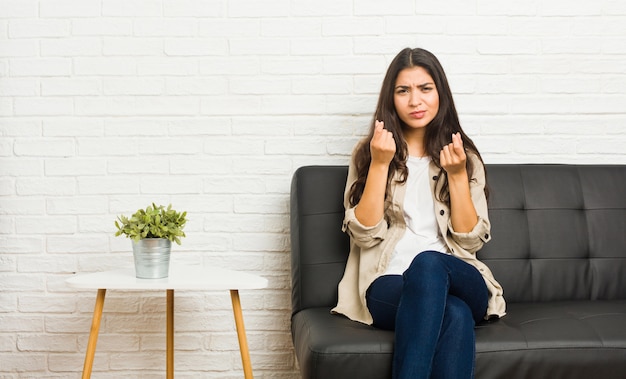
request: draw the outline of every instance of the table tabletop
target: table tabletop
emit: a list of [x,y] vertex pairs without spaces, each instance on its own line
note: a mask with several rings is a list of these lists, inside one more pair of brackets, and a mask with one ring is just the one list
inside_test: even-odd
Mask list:
[[67,285],[74,288],[89,289],[150,290],[234,290],[267,288],[268,280],[260,276],[249,273],[217,267],[206,267],[171,263],[168,277],[159,279],[136,279],[134,267],[123,268],[99,272],[74,275],[66,280]]

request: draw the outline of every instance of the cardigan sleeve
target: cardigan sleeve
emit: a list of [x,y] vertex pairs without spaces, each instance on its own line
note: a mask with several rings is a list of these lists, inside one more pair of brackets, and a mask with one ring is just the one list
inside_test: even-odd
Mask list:
[[470,194],[479,219],[472,230],[466,233],[461,233],[454,231],[450,220],[448,220],[448,229],[453,240],[463,249],[473,254],[482,248],[483,245],[491,239],[490,224],[488,213],[487,201],[485,191],[486,182],[484,165],[477,156],[471,154],[470,158],[473,162],[473,171],[470,177]]

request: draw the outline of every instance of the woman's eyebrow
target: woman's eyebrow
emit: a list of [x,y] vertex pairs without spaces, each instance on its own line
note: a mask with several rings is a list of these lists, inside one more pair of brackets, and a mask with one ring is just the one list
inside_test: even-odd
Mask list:
[[[429,86],[434,86],[434,83],[432,82],[425,82],[427,83],[420,84],[415,87],[422,89]],[[403,85],[398,85],[394,88],[399,89],[406,89],[411,87],[410,85],[406,85],[402,84]]]

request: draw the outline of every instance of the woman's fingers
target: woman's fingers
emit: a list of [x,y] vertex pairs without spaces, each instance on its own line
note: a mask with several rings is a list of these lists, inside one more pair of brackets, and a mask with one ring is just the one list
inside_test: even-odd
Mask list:
[[384,128],[384,122],[376,120],[375,125],[374,134],[370,143],[370,148],[373,161],[388,164],[392,160],[396,150],[396,146],[393,134]]

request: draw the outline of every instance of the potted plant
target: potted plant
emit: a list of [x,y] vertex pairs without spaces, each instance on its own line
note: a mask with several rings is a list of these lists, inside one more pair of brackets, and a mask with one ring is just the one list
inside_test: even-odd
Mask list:
[[132,240],[133,253],[135,265],[136,277],[154,279],[167,277],[169,273],[169,265],[171,249],[171,241],[181,245],[181,238],[186,236],[183,230],[186,223],[186,212],[180,213],[172,208],[171,204],[166,208],[153,203],[145,209],[138,209],[130,218],[120,215],[114,223],[117,229],[116,236],[124,235]]

